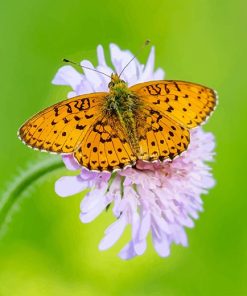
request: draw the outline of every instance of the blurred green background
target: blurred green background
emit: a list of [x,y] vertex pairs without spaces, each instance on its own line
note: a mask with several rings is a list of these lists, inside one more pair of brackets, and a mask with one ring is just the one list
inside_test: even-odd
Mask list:
[[[13,0],[0,3],[1,59],[1,77],[0,124],[1,134],[0,173],[2,194],[20,170],[40,159],[40,153],[26,148],[16,137],[16,131],[23,121],[41,109],[66,96],[68,88],[51,85],[51,81],[58,68],[62,65],[61,60],[64,56],[76,60],[87,58],[96,62],[96,46],[101,43],[107,51],[110,42],[114,42],[123,48],[136,51],[146,38],[150,38],[156,47],[156,65],[164,68],[168,79],[179,79],[201,83],[217,89],[220,96],[220,106],[205,127],[217,136],[217,154],[213,169],[217,185],[204,199],[205,209],[193,230],[188,230],[189,248],[173,246],[171,256],[165,259],[159,258],[150,244],[147,252],[142,256],[127,262],[120,260],[117,255],[129,233],[109,251],[99,252],[97,247],[105,229],[113,219],[111,213],[103,214],[94,222],[84,226],[79,220],[79,205],[82,198],[81,194],[67,199],[59,198],[54,192],[54,181],[66,174],[66,170],[55,171],[29,190],[18,207],[0,241],[0,295],[164,295],[168,296],[199,295],[247,295],[247,234],[246,230],[247,216],[246,171],[245,162],[247,104],[246,95],[246,54],[247,48],[246,33],[247,23],[246,18],[247,2],[242,0],[231,1],[227,0],[154,1],[99,1],[85,1]],[[140,61],[145,62],[149,50],[144,50],[140,56]]]

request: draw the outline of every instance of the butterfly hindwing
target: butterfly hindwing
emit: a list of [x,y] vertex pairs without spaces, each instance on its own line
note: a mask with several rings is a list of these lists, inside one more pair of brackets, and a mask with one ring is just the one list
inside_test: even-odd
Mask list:
[[119,122],[104,118],[99,118],[86,133],[84,138],[80,146],[76,152],[75,150],[74,156],[81,165],[91,170],[102,171],[111,171],[124,168],[129,165],[133,165],[136,161],[136,157],[130,145],[126,139],[126,135],[121,131],[121,126],[119,126]]
[[179,155],[186,150],[189,144],[190,139],[190,135],[188,129],[182,126],[175,121],[159,111],[154,110],[149,107],[144,107],[142,114],[137,120],[137,129],[139,137],[140,154],[139,159],[150,161],[172,159]]
[[34,116],[21,127],[19,131],[19,136],[22,141],[33,148],[58,153],[70,153],[76,150],[76,148],[82,140],[86,132],[97,118],[101,115],[101,107],[107,93],[96,93],[94,94],[82,95],[66,100],[47,108]]
[[188,82],[168,80],[161,80],[159,81],[152,81],[138,84],[131,87],[130,90],[138,95],[144,104],[155,110],[160,110],[169,118],[174,120],[183,126],[188,128],[192,128],[197,126],[204,122],[214,109],[216,104],[216,93],[211,89],[198,84]]

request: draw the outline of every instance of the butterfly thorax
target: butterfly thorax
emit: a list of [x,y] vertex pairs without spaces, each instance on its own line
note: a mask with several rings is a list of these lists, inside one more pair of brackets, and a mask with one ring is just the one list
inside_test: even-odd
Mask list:
[[132,147],[136,154],[140,153],[139,152],[139,141],[137,135],[136,121],[136,117],[139,112],[141,106],[140,101],[136,95],[129,89],[127,83],[123,80],[116,74],[111,74],[111,81],[108,86],[109,86],[109,94],[106,99],[103,109],[104,114],[112,121],[114,125],[113,128],[122,130],[131,144]]

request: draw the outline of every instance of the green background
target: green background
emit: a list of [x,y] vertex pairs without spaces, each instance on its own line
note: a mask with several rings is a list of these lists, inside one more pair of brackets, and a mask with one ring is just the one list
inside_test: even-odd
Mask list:
[[[247,244],[246,225],[247,221],[246,166],[246,110],[247,106],[246,91],[246,31],[247,25],[246,18],[247,2],[239,0],[143,1],[94,1],[11,0],[0,2],[1,70],[0,131],[1,135],[0,172],[2,194],[18,173],[26,170],[27,165],[38,162],[41,153],[28,149],[16,138],[16,131],[23,121],[39,110],[66,96],[68,88],[51,85],[51,81],[60,65],[63,57],[79,60],[85,57],[96,62],[96,45],[101,44],[107,49],[110,42],[114,42],[124,48],[135,52],[147,37],[156,47],[156,65],[164,68],[168,79],[178,79],[198,82],[217,89],[220,97],[220,103],[217,110],[205,128],[216,134],[217,154],[213,169],[218,185],[204,197],[205,209],[193,230],[188,230],[189,248],[173,246],[171,257],[164,259],[157,256],[150,243],[147,252],[142,256],[127,262],[118,259],[117,254],[129,236],[129,231],[110,251],[100,252],[97,247],[105,228],[114,220],[111,213],[104,213],[92,223],[85,225],[78,220],[81,194],[65,199],[59,198],[54,192],[54,181],[67,173],[65,169],[50,174],[25,194],[17,208],[0,240],[0,295],[165,295],[169,296],[186,295],[247,295],[246,279],[247,275]],[[140,56],[140,61],[145,62],[149,50],[144,50]]]

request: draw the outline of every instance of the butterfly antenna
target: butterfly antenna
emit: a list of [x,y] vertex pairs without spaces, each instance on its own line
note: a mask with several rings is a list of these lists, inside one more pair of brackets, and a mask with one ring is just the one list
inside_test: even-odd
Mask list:
[[129,65],[139,54],[143,49],[145,47],[150,44],[151,41],[150,40],[146,40],[139,50],[138,51],[125,66],[120,73],[119,76],[120,77],[124,71]]
[[83,66],[79,63],[74,62],[70,60],[64,58],[63,61],[63,62],[68,63],[70,63],[78,66],[82,68],[90,70],[104,75],[110,78],[111,78],[111,76],[105,73],[95,69],[85,66]]

